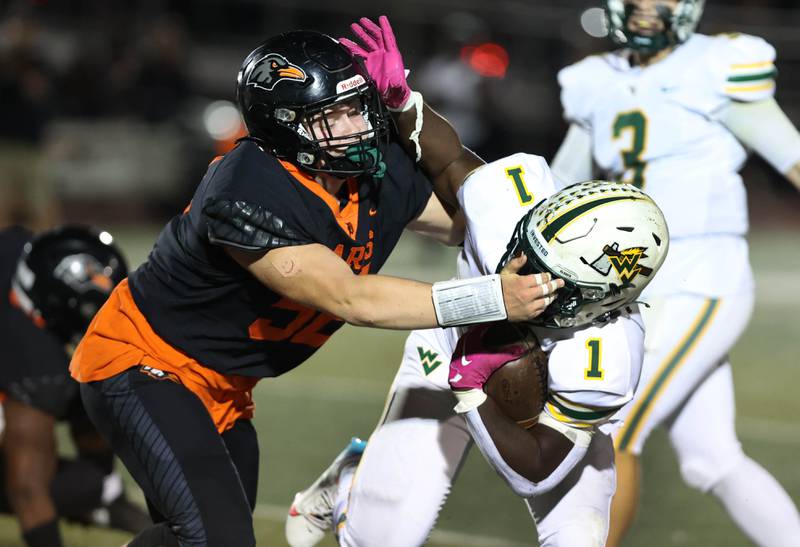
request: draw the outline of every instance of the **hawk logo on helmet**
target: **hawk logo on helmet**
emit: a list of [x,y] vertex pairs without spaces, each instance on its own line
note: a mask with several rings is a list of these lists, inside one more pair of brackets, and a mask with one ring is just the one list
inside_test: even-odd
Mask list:
[[619,251],[612,246],[606,245],[603,250],[609,261],[618,274],[622,283],[629,283],[639,274],[649,277],[654,271],[650,268],[639,264],[639,259],[648,257],[644,252],[647,247],[633,247]]
[[270,53],[254,62],[247,78],[247,85],[257,87],[270,92],[278,82],[285,80],[292,80],[302,83],[307,80],[307,76],[304,70],[298,66],[291,63],[282,55],[275,53]]

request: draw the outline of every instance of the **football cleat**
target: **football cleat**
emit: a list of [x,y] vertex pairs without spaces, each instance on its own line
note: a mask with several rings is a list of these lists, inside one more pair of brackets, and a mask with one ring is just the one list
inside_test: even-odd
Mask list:
[[292,547],[312,547],[322,540],[326,532],[333,531],[333,511],[339,478],[343,470],[358,464],[366,446],[366,442],[354,437],[345,448],[311,486],[295,495],[286,520],[285,533],[288,544]]
[[123,494],[107,506],[108,516],[108,526],[113,529],[125,531],[134,534],[136,534],[149,527],[153,524],[148,512],[131,501]]
[[108,528],[136,534],[153,525],[153,523],[146,510],[140,507],[122,494],[110,503],[97,508],[87,513],[68,517],[69,520],[82,525]]

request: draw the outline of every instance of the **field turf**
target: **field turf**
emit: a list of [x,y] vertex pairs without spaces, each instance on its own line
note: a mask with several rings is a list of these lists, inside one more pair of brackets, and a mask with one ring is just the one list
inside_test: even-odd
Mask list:
[[[261,479],[255,520],[259,545],[284,545],[282,518],[294,492],[308,485],[353,435],[368,436],[380,414],[388,386],[399,363],[405,333],[345,327],[307,364],[279,379],[262,381],[255,393],[257,404],[256,422],[261,444]],[[800,427],[795,420],[800,414],[800,402],[792,379],[796,376],[800,349],[798,273],[800,265],[796,234],[787,233],[759,233],[751,236],[751,259],[758,282],[757,305],[751,325],[733,353],[738,411],[736,424],[745,450],[776,476],[795,500],[800,499],[800,476],[797,472],[796,455],[800,445]],[[748,544],[714,500],[684,486],[665,435],[659,430],[645,449],[643,507],[626,545],[724,547]],[[535,532],[523,505],[486,465],[477,451],[473,450],[442,514],[430,545],[503,547],[534,544]],[[453,273],[453,252],[406,237],[383,272],[429,280],[444,279]],[[118,547],[126,541],[126,535],[64,524],[66,544],[72,547]],[[135,265],[142,261],[154,236],[153,230],[117,229],[118,238]],[[0,518],[0,547],[19,545],[16,523],[11,518]],[[323,545],[336,545],[330,538]]]

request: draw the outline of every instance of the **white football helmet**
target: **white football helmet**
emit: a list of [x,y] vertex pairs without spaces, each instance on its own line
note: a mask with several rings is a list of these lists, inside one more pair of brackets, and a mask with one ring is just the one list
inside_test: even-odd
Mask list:
[[668,252],[669,234],[663,213],[650,197],[633,185],[604,181],[590,181],[571,185],[543,200],[525,214],[519,222],[498,270],[509,260],[521,252],[527,256],[528,262],[520,273],[547,272],[565,281],[565,287],[558,292],[556,299],[534,323],[553,328],[572,327],[609,319],[614,311],[634,301],[658,271]]

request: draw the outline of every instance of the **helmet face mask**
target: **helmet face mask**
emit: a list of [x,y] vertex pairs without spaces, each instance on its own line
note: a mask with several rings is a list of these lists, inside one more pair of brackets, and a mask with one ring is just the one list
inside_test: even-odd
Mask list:
[[[251,137],[265,145],[277,156],[292,162],[310,172],[325,173],[341,178],[364,175],[380,178],[386,169],[381,157],[389,139],[391,120],[368,74],[360,62],[345,48],[329,36],[311,31],[294,31],[268,39],[247,56],[238,75],[237,96],[240,108]],[[348,108],[358,112],[363,119],[363,130],[352,127],[350,132],[340,135],[333,127],[332,118]]]
[[[295,159],[305,170],[343,177],[357,176],[364,174],[380,179],[386,170],[382,160],[382,151],[388,142],[389,132],[389,119],[376,91],[365,82],[359,89],[338,96],[334,99],[295,108],[278,114],[298,119],[296,123],[282,122],[300,137],[299,151]],[[350,124],[361,124],[364,128],[339,135],[334,127],[338,119],[355,115],[361,119]]]
[[669,236],[662,213],[651,199],[635,187],[625,184],[600,181],[590,181],[569,186],[536,205],[518,223],[499,266],[498,271],[512,258],[522,253],[528,258],[519,274],[548,273],[564,280],[565,286],[556,293],[555,299],[533,323],[552,328],[567,328],[608,320],[619,309],[635,300],[662,264],[668,250]]
[[77,225],[67,225],[41,234],[25,245],[12,280],[12,292],[19,305],[36,323],[50,331],[67,344],[77,344],[97,311],[103,305],[116,284],[127,276],[127,267],[123,257],[108,233]]
[[705,0],[677,0],[674,10],[657,0],[655,8],[662,23],[662,28],[661,32],[644,34],[630,30],[628,25],[630,17],[636,10],[635,4],[625,0],[606,0],[605,5],[606,20],[610,38],[618,45],[645,53],[655,53],[662,50],[685,42],[695,30],[703,13]]

